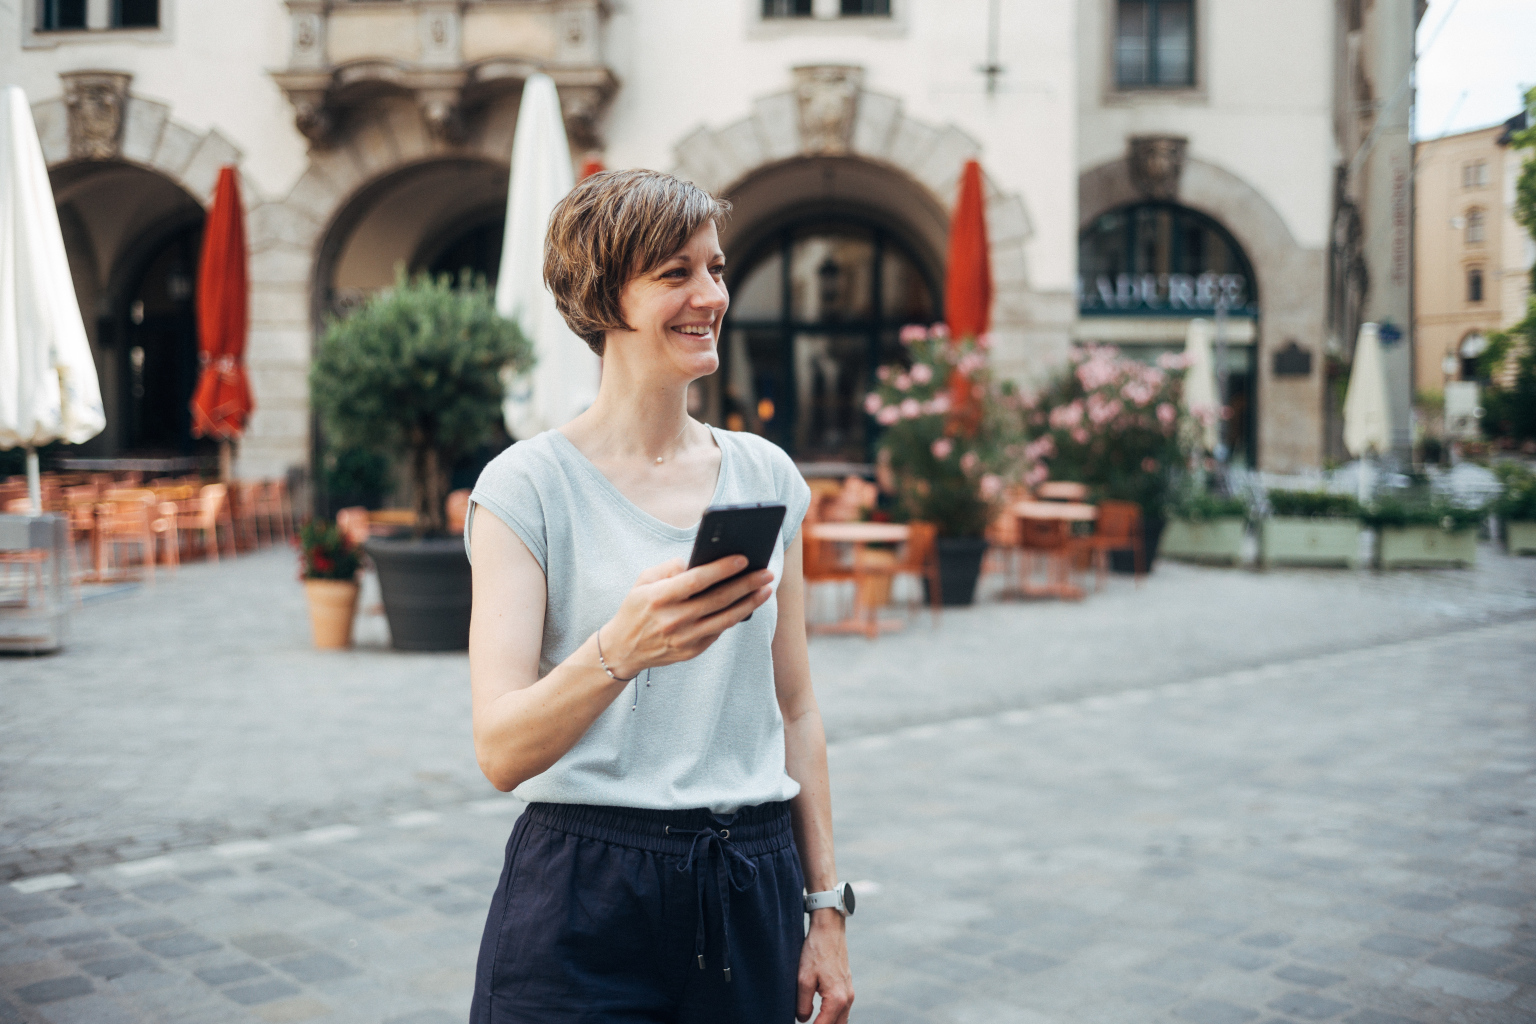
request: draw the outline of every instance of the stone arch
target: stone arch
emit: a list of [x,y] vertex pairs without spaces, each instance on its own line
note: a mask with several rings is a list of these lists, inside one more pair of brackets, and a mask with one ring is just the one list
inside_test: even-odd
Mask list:
[[[1257,427],[1258,465],[1283,470],[1316,464],[1322,453],[1318,419],[1323,399],[1322,354],[1326,346],[1326,303],[1321,297],[1328,288],[1326,251],[1302,247],[1280,214],[1261,192],[1237,175],[1206,161],[1187,156],[1167,199],[1216,219],[1244,249],[1257,279],[1261,306],[1256,341],[1260,409]],[[1146,192],[1136,184],[1129,157],[1088,168],[1079,175],[1079,230],[1107,211],[1145,200]],[[1293,341],[1315,355],[1309,375],[1275,377],[1272,354]]]
[[[899,97],[862,89],[861,69],[836,65],[795,68],[796,87],[755,100],[750,114],[719,129],[701,125],[674,146],[675,173],[725,197],[763,173],[829,157],[874,165],[907,181],[927,201],[913,205],[910,225],[943,255],[948,218],[957,199],[959,176],[967,159],[982,157],[982,144],[955,123],[933,124],[906,113]],[[1028,376],[1057,355],[1057,332],[1035,330],[1038,298],[1030,286],[1025,247],[1034,230],[1022,195],[1005,192],[984,169],[988,232],[994,288],[992,323],[999,369],[1014,376]]]

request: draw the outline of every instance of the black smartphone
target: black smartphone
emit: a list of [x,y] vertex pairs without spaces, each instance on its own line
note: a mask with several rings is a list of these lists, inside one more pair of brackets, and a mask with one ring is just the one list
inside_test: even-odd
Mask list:
[[[776,539],[787,511],[786,506],[778,503],[755,503],[708,507],[702,517],[688,566],[694,568],[728,556],[739,555],[746,557],[749,563],[742,573],[756,572],[767,567],[771,559]],[[725,585],[729,579],[714,586]]]

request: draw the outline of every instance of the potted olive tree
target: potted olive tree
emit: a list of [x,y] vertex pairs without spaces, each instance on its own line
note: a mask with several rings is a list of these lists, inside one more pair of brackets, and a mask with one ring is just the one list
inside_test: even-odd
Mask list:
[[1169,507],[1169,519],[1162,538],[1162,554],[1178,560],[1237,566],[1242,560],[1249,506],[1241,498],[1215,495],[1207,493],[1189,493]]
[[1436,500],[1411,500],[1389,495],[1379,499],[1365,510],[1362,521],[1377,532],[1376,565],[1384,569],[1410,567],[1471,567],[1476,561],[1477,529],[1487,512],[1481,508],[1467,508]]
[[877,370],[878,385],[866,398],[865,411],[885,428],[879,445],[897,481],[900,514],[910,520],[936,524],[942,602],[947,605],[972,604],[987,543],[984,537],[994,503],[1002,496],[1003,451],[1018,432],[1011,413],[1012,385],[996,386],[989,372],[986,337],[953,339],[942,323],[929,328],[909,326],[900,333],[908,358]]
[[1505,489],[1495,503],[1495,510],[1502,526],[1507,551],[1513,555],[1536,554],[1536,474],[1529,468],[1513,464],[1506,464],[1497,468]]
[[1350,495],[1312,491],[1271,490],[1267,495],[1271,513],[1262,520],[1260,527],[1260,551],[1262,565],[1354,566],[1358,560],[1361,508],[1356,498]]
[[358,583],[359,555],[333,521],[310,519],[301,526],[297,542],[300,553],[300,572],[305,588],[315,647],[321,649],[343,649],[353,646],[353,628],[358,600]]
[[469,566],[461,538],[444,536],[448,475],[455,460],[488,440],[501,413],[504,373],[522,373],[533,362],[531,346],[514,323],[498,315],[483,279],[455,288],[449,276],[408,278],[401,271],[393,288],[374,296],[345,319],[332,322],[321,340],[309,381],[315,406],[332,441],[342,446],[383,451],[402,461],[416,524],[410,539],[371,539],[364,548],[378,572],[393,647],[412,650],[459,650],[467,647],[470,598]]

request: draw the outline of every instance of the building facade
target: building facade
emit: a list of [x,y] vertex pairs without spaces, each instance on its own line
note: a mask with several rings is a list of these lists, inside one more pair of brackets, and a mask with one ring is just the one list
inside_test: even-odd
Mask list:
[[326,320],[394,279],[395,267],[495,275],[521,83],[538,70],[556,80],[575,160],[674,170],[731,199],[735,211],[724,234],[733,304],[722,337],[722,371],[695,390],[696,413],[717,423],[767,434],[803,460],[866,460],[873,436],[860,402],[876,365],[896,351],[900,326],[940,318],[948,218],[963,163],[974,156],[985,171],[998,369],[1027,382],[1059,367],[1073,340],[1114,342],[1147,359],[1182,342],[1190,318],[1221,315],[1233,458],[1279,471],[1318,465],[1325,448],[1324,354],[1330,346],[1330,236],[1338,209],[1337,57],[1347,1],[1303,0],[1279,10],[1258,0],[1019,0],[366,0],[0,0],[2,73],[31,96],[111,421],[94,452],[187,450],[185,403],[197,368],[191,315],[201,219],[220,165],[237,165],[247,206],[252,320],[247,360],[258,407],[239,450],[239,473],[274,474],[312,459],[314,438],[306,381],[312,347]]
[[1484,351],[1488,332],[1506,329],[1524,317],[1530,292],[1530,269],[1536,262],[1536,239],[1515,220],[1515,188],[1524,155],[1510,146],[1510,135],[1526,125],[1523,113],[1504,124],[1420,142],[1416,148],[1415,331],[1418,344],[1416,371],[1421,390],[1441,390],[1448,382],[1477,380],[1477,357]]

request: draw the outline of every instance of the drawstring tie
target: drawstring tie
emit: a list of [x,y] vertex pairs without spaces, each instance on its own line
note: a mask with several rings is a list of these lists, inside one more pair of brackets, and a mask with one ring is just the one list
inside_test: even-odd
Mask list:
[[[705,880],[711,873],[699,870],[702,864],[695,866],[695,860],[716,859],[716,871],[711,874],[715,883],[716,897],[720,907],[720,930],[723,941],[723,969],[726,982],[730,982],[731,976],[728,920],[730,890],[747,891],[757,881],[758,867],[731,844],[729,828],[715,829],[707,826],[696,830],[664,826],[664,833],[668,835],[690,835],[694,837],[687,856],[677,869],[680,873],[693,869],[697,883],[698,905],[695,951],[699,969],[705,969],[704,953],[706,938],[705,911]],[[738,868],[743,870],[744,880],[738,880]],[[711,846],[718,847],[718,856],[711,852]]]

